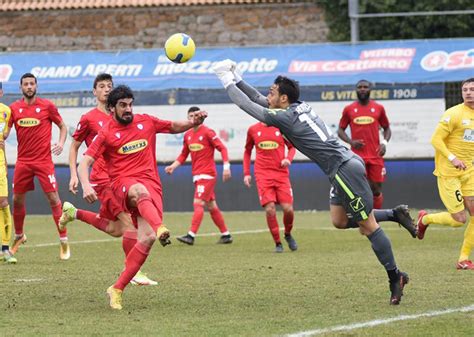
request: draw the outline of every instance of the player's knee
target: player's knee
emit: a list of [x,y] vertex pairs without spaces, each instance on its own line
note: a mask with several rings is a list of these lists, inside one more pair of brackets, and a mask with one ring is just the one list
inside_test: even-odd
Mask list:
[[142,239],[142,243],[146,245],[151,247],[154,243],[156,241],[157,237],[156,233],[152,231],[151,231],[147,233],[146,234]]
[[292,205],[290,204],[283,204],[282,207],[283,212],[286,213],[290,213],[294,211]]
[[149,194],[147,189],[144,185],[140,183],[136,183],[129,188],[129,192],[128,192],[130,197],[134,197],[138,198],[142,196],[148,196]]
[[347,221],[343,221],[338,219],[332,219],[332,223],[335,228],[340,229],[346,229],[347,227]]
[[0,200],[0,208],[4,208],[8,206],[9,205],[8,200],[8,198],[1,197]]
[[205,202],[206,208],[207,206],[208,211],[211,211],[218,208],[217,203],[214,201],[208,201],[210,202]]
[[453,223],[453,227],[459,227],[463,226],[466,221],[467,221],[467,217],[465,212],[463,210],[463,212],[452,214],[451,215],[453,219],[458,223],[454,224]]
[[276,208],[274,204],[272,203],[265,205],[265,211],[268,217],[269,216],[275,216],[276,214]]

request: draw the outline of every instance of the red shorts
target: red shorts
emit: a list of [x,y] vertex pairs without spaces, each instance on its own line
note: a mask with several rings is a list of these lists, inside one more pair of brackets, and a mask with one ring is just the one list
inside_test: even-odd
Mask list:
[[98,184],[93,187],[96,192],[101,205],[100,206],[99,214],[101,218],[103,218],[115,221],[117,218],[118,214],[124,211],[124,209],[114,193],[110,184]]
[[141,215],[136,207],[131,207],[128,203],[128,192],[131,186],[139,183],[145,186],[149,193],[150,197],[158,212],[159,218],[157,222],[161,224],[163,217],[162,189],[161,185],[158,181],[144,178],[145,179],[125,177],[115,181],[112,185],[112,190],[114,194],[116,199],[123,209],[129,212],[132,218],[135,227],[137,227],[137,217]]
[[368,159],[363,159],[366,167],[366,172],[368,180],[373,182],[380,183],[384,182],[386,174],[386,171],[383,158],[366,158]]
[[56,180],[54,166],[52,161],[40,163],[17,161],[14,172],[13,183],[13,192],[16,194],[22,194],[35,189],[34,178],[36,176],[40,183],[42,190],[46,193],[54,192],[58,191],[58,186]]
[[194,198],[202,200],[208,202],[214,200],[215,200],[215,194],[214,190],[216,182],[216,179],[201,179],[194,182],[195,188]]
[[290,181],[288,177],[272,179],[256,179],[256,183],[260,202],[261,206],[264,206],[270,202],[273,202],[277,204],[293,204],[293,196],[292,189]]

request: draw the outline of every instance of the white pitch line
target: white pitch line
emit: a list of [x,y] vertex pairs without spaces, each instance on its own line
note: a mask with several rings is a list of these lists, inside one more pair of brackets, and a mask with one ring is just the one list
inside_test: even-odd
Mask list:
[[[98,243],[118,241],[122,239],[118,238],[111,238],[109,239],[86,240],[78,241],[69,241],[69,244],[73,245],[80,244]],[[40,248],[44,247],[57,246],[59,242],[55,242],[53,243],[46,243],[31,245],[26,244],[22,245],[21,249],[26,248]],[[232,235],[249,234],[261,233],[268,232],[268,229],[261,229],[257,230],[238,231],[232,232]],[[201,237],[220,236],[220,233],[203,233],[196,236]]]
[[432,311],[418,314],[408,315],[402,315],[390,318],[382,319],[378,319],[370,321],[350,324],[348,325],[341,325],[325,328],[305,331],[284,335],[287,337],[298,337],[313,336],[328,333],[346,331],[350,331],[363,328],[372,327],[385,324],[389,324],[395,322],[401,321],[414,320],[420,318],[429,317],[427,318],[433,317],[462,312],[470,312],[474,311],[474,304],[468,306],[457,308],[451,308],[449,309]]
[[[100,243],[117,241],[121,239],[117,238],[111,238],[109,239],[86,240],[78,241],[69,241],[69,244],[73,245],[80,244]],[[230,233],[233,235],[251,234],[264,233],[268,232],[268,229],[257,229],[255,230],[251,230],[237,231]],[[23,245],[21,249],[28,248],[40,248],[44,247],[57,246],[58,242],[48,243],[30,245],[27,244]],[[329,231],[340,231],[342,230],[332,227],[323,227],[321,228],[301,228],[301,230]],[[220,236],[220,233],[212,232],[214,233],[205,233],[196,235],[196,237],[205,237]],[[430,231],[437,230],[456,230],[455,228],[447,227],[439,227],[431,228],[430,226]],[[391,231],[400,230],[400,228],[395,227],[391,228],[385,228],[384,231]],[[284,226],[279,229],[284,231]],[[354,228],[349,230],[355,230]]]

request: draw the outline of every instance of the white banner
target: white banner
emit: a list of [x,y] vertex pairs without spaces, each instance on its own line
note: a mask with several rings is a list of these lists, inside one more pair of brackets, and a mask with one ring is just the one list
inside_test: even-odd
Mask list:
[[[420,158],[433,157],[434,151],[430,143],[431,136],[445,108],[444,99],[438,98],[434,99],[394,100],[385,100],[381,102],[384,106],[391,124],[392,138],[388,145],[386,158]],[[216,132],[228,149],[230,160],[235,161],[242,161],[247,129],[257,121],[232,104],[199,104],[199,107],[210,114],[205,123]],[[350,101],[340,101],[320,102],[309,102],[315,110],[332,129],[337,133],[337,128],[344,106],[351,103]],[[157,159],[161,162],[170,162],[176,159],[182,148],[182,134],[175,135],[158,135],[157,142]],[[134,113],[146,113],[163,119],[174,120],[186,119],[187,111],[190,105],[163,105],[159,106],[134,106]],[[60,113],[69,128],[69,134],[72,134],[81,115],[91,108],[60,108]],[[15,129],[11,133],[6,143],[7,161],[11,164],[16,163],[17,147]],[[56,164],[67,164],[71,138],[69,135],[64,151],[60,156],[52,158]],[[53,143],[57,141],[59,133],[57,127],[53,125]],[[302,154],[298,153],[295,159],[306,160]],[[216,152],[216,160],[221,160],[220,154]],[[84,147],[79,152],[84,153]]]

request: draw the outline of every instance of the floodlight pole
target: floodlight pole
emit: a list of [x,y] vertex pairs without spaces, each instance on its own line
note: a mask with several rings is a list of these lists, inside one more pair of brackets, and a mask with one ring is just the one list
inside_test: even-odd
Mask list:
[[349,0],[349,16],[350,20],[351,36],[351,43],[354,44],[358,42],[359,40],[359,4],[358,0]]

